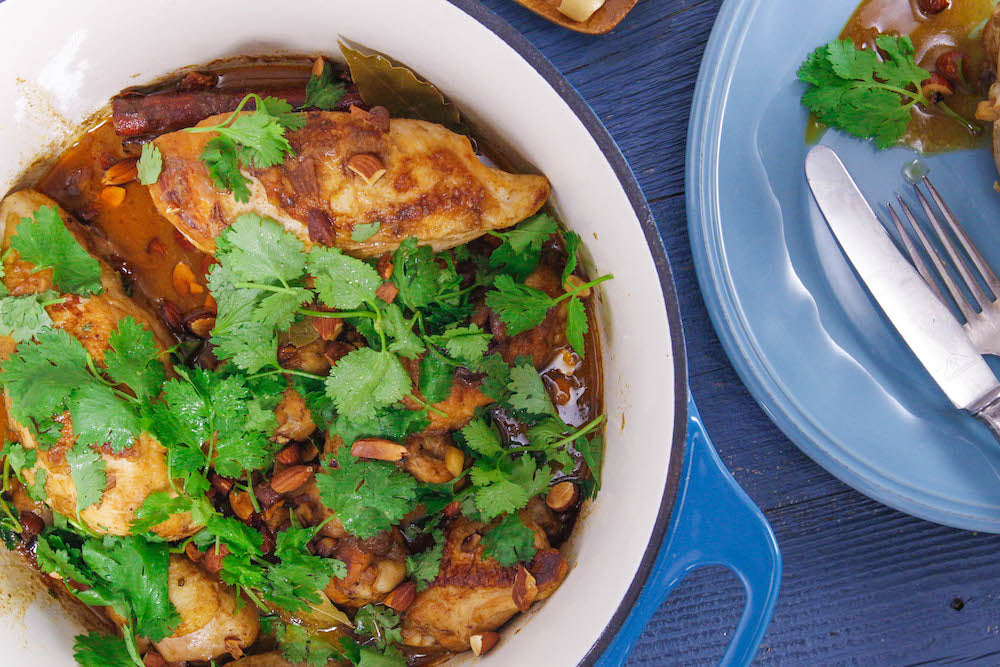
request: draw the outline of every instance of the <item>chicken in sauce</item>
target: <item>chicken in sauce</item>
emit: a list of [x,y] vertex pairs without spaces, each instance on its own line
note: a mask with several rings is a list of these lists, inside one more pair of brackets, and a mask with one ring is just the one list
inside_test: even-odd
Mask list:
[[223,65],[124,93],[112,100],[113,115],[92,127],[33,187],[8,194],[0,206],[5,294],[0,298],[0,377],[6,420],[2,538],[38,566],[48,583],[103,614],[117,633],[80,635],[75,648],[80,662],[147,665],[427,664],[470,649],[479,655],[494,648],[507,621],[554,594],[572,567],[561,550],[583,503],[598,491],[603,427],[599,345],[590,301],[608,275],[589,282],[578,266],[580,239],[543,210],[551,189],[543,175],[505,172],[503,157],[449,128],[368,106],[348,73],[321,59],[310,67],[299,62]]

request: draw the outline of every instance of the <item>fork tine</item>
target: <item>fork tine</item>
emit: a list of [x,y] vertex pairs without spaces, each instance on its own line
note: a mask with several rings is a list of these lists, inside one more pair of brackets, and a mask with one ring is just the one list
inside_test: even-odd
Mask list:
[[967,264],[961,256],[952,240],[943,227],[938,217],[932,209],[927,199],[917,185],[913,185],[914,191],[922,207],[938,237],[939,242],[943,245],[947,253],[964,281],[967,288],[971,293],[976,305],[982,310],[991,300],[987,296],[981,287],[978,281],[972,274]]
[[901,221],[891,203],[886,203],[886,206],[896,229],[903,243],[911,261],[924,281],[931,289],[940,301],[946,304],[948,303],[940,291],[936,282],[931,272],[927,267],[915,245],[910,234],[905,229]]
[[985,259],[974,244],[971,238],[966,232],[931,182],[925,177],[924,182],[932,198],[944,217],[952,231],[958,239],[993,293],[995,299],[1000,297],[1000,280],[991,269]]
[[947,269],[936,249],[930,242],[922,228],[917,222],[911,210],[902,197],[898,196],[898,201],[905,215],[922,246],[929,256],[937,271],[953,299],[958,306],[967,321],[971,321],[977,314],[968,302],[965,296]]

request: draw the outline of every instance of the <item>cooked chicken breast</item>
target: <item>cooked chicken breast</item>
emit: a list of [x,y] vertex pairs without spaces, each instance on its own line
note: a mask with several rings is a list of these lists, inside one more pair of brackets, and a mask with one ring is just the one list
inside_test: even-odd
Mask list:
[[[166,450],[148,434],[141,434],[129,449],[116,454],[108,448],[97,449],[106,464],[108,486],[99,502],[81,512],[82,519],[94,532],[127,535],[135,512],[149,494],[171,489],[167,475]],[[169,336],[157,319],[126,296],[116,273],[102,261],[102,293],[88,297],[72,296],[61,303],[46,308],[56,327],[65,330],[80,341],[99,365],[109,347],[109,336],[123,317],[130,316],[153,332],[162,347],[168,346]],[[45,488],[47,504],[55,511],[67,516],[76,516],[76,489],[64,455],[75,443],[70,416],[66,413],[56,418],[64,425],[59,441],[47,450],[38,449],[38,464],[24,473],[33,482],[36,470],[43,469],[48,473]],[[37,191],[23,190],[7,196],[0,205],[0,221],[3,249],[7,249],[21,219],[30,218],[41,207],[58,206],[55,202]],[[13,295],[25,295],[53,289],[51,270],[35,272],[32,264],[20,260],[16,251],[5,256],[3,283]],[[172,540],[188,537],[199,529],[188,514],[177,514],[152,529],[160,536]],[[33,435],[23,425],[11,422],[11,427],[25,448],[37,449]],[[81,244],[87,247],[79,225],[60,209],[60,214],[71,232]],[[8,338],[0,338],[0,360],[8,357],[14,349],[14,342]],[[6,406],[10,408],[10,397],[5,397]]]
[[167,662],[208,661],[231,655],[238,656],[256,641],[259,631],[259,618],[256,606],[246,601],[240,606],[235,592],[207,575],[184,555],[172,555],[170,559],[168,587],[169,599],[181,617],[181,622],[172,636],[155,643],[156,649]]
[[[511,226],[536,212],[548,198],[550,187],[544,176],[511,174],[485,166],[476,156],[468,139],[436,124],[407,119],[391,119],[388,130],[360,115],[341,112],[309,112],[305,128],[287,135],[296,154],[279,167],[243,170],[250,179],[251,200],[237,203],[232,193],[216,188],[200,155],[215,133],[173,132],[154,140],[164,159],[159,180],[149,188],[158,210],[200,249],[214,253],[216,237],[241,213],[254,212],[272,217],[305,242],[338,247],[356,256],[370,257],[394,250],[405,239],[412,236],[438,250],[461,245],[491,230]],[[363,242],[350,238],[358,225],[380,222],[379,231]],[[385,174],[370,184],[351,167],[358,167],[362,173],[385,168]],[[227,115],[206,118],[199,126],[219,124]]]
[[485,525],[459,516],[448,526],[439,575],[425,591],[418,593],[403,618],[402,636],[405,644],[420,647],[442,647],[456,652],[470,649],[470,636],[498,629],[519,611],[536,601],[549,597],[560,585],[568,570],[568,566],[560,551],[551,548],[543,530],[535,524],[528,512],[521,512],[521,520],[535,530],[537,554],[528,566],[501,567],[495,560],[483,558],[484,547],[479,544]]

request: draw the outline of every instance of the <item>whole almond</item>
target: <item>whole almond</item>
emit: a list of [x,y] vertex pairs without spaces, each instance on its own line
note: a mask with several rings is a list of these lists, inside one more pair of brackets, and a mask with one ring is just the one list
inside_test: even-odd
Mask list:
[[485,654],[495,647],[499,641],[500,637],[499,633],[495,632],[486,632],[470,636],[470,648],[477,657]]
[[225,544],[221,544],[218,548],[214,545],[207,551],[202,561],[203,568],[210,574],[215,574],[221,571],[223,558],[230,553],[228,548]]
[[293,443],[280,450],[276,456],[276,460],[284,465],[291,466],[301,463],[301,452],[299,446]]
[[348,169],[356,174],[369,185],[372,185],[380,179],[386,172],[386,167],[379,157],[370,153],[360,153],[349,158],[346,165]]
[[408,581],[398,586],[389,593],[384,599],[382,603],[386,606],[390,607],[400,613],[404,612],[414,600],[416,595],[416,583],[412,581]]
[[234,487],[229,494],[229,501],[232,508],[237,517],[245,522],[254,512],[253,504],[249,494],[244,491],[239,491]]
[[304,465],[295,465],[282,470],[273,477],[270,482],[271,488],[278,493],[287,493],[296,490],[307,482],[313,473],[313,467]]
[[377,288],[375,293],[377,298],[388,304],[392,304],[399,293],[399,289],[391,280],[383,283]]
[[534,601],[537,600],[538,590],[535,578],[527,570],[523,565],[519,565],[512,592],[513,601],[520,611],[526,612]]
[[351,448],[351,453],[354,457],[390,461],[400,461],[406,453],[406,448],[399,444],[386,439],[374,438],[356,439]]
[[110,186],[119,186],[130,182],[136,179],[138,175],[137,166],[137,160],[133,159],[128,159],[117,162],[107,169],[102,179],[102,184]]
[[572,508],[576,503],[579,497],[579,493],[575,484],[569,481],[563,481],[551,487],[546,497],[546,504],[553,510],[559,512],[565,512]]

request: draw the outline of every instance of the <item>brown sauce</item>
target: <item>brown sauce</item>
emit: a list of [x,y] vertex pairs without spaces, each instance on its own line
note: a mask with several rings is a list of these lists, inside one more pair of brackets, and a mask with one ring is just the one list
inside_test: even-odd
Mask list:
[[995,64],[986,62],[979,32],[993,10],[993,0],[952,0],[951,6],[938,14],[927,16],[920,12],[914,0],[865,0],[855,11],[841,33],[840,39],[851,39],[859,47],[873,48],[877,34],[908,35],[913,40],[917,64],[934,73],[937,58],[946,51],[959,50],[965,57],[965,77],[968,87],[957,89],[945,102],[954,111],[969,121],[977,131],[973,131],[938,110],[926,110],[915,106],[912,111],[913,119],[902,142],[924,153],[935,153],[949,150],[973,148],[983,145],[989,136],[988,125],[975,120],[976,105],[985,97],[989,83],[986,78]]
[[[194,247],[157,211],[145,186],[135,181],[110,186],[107,182],[108,169],[138,158],[140,142],[133,139],[121,140],[109,117],[93,127],[60,156],[34,187],[55,200],[86,227],[93,250],[119,271],[134,297],[154,306],[176,334],[184,336],[164,313],[174,309],[183,317],[200,310],[216,308],[207,290],[206,274],[214,260]],[[561,416],[569,425],[580,426],[600,414],[603,409],[600,348],[591,299],[587,304],[590,331],[585,336],[586,355],[582,360],[567,347],[550,349],[552,361],[540,369]],[[219,73],[217,88],[259,86],[282,88],[304,84],[309,75],[309,64],[303,62],[212,66],[212,71]],[[553,546],[559,546],[570,534],[579,512],[578,507],[555,516],[558,526],[551,536]],[[404,647],[410,665],[436,663],[450,655],[441,651]],[[562,244],[552,240],[542,258],[542,264],[560,273],[566,259]],[[493,151],[484,139],[474,137],[476,149],[502,168],[512,163],[498,151]],[[174,89],[177,79],[130,90],[153,95]],[[573,450],[578,469],[555,478],[582,480],[588,475],[581,456]],[[183,264],[190,270],[192,281],[177,281],[177,266]],[[120,201],[108,195],[108,188],[122,188],[125,196]],[[488,249],[488,244],[474,244],[470,248]]]

